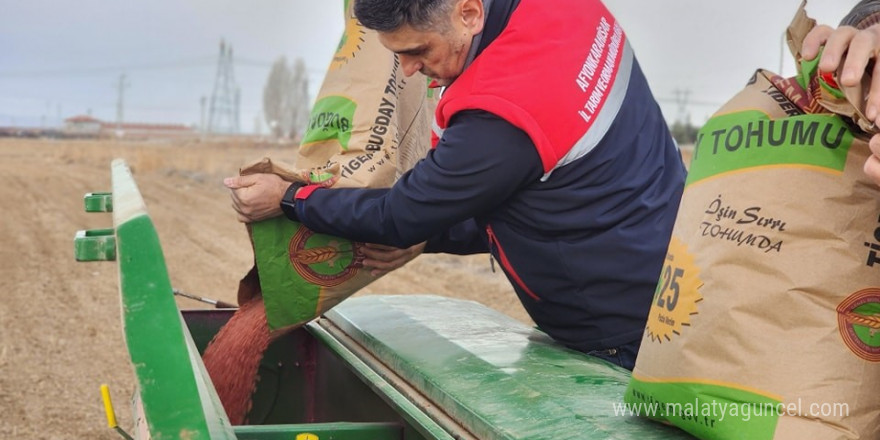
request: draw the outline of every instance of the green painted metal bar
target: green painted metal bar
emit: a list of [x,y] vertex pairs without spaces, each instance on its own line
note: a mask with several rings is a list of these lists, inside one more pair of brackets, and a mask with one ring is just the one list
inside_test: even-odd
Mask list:
[[319,321],[307,324],[307,329],[315,338],[340,357],[352,370],[358,376],[386,402],[390,405],[409,423],[421,434],[426,438],[437,440],[452,440],[456,438],[416,406],[408,397],[403,395],[399,390],[390,384],[383,377],[345,346],[333,335],[320,325]]
[[692,438],[682,431],[627,414],[623,405],[623,395],[629,380],[629,372],[599,359],[569,350],[553,342],[547,335],[477,303],[433,296],[406,295],[402,296],[368,296],[348,299],[324,315],[406,383],[410,384],[478,438],[485,440],[547,440],[570,439],[634,440],[687,439]]
[[117,256],[125,338],[138,383],[139,393],[152,440],[177,439],[236,439],[235,435],[215,392],[176,305],[158,237],[130,171],[124,161],[117,159],[112,162],[113,199],[115,203],[113,214],[116,233]]
[[235,426],[235,433],[240,440],[294,440],[302,438],[325,440],[402,440],[402,426],[392,423],[342,423],[321,423],[251,426]]
[[113,229],[97,229],[93,230],[81,230],[76,233],[74,240],[74,253],[76,261],[86,262],[89,261],[114,261],[116,257],[116,242]]
[[102,192],[92,192],[84,195],[84,207],[86,212],[113,212],[112,193]]

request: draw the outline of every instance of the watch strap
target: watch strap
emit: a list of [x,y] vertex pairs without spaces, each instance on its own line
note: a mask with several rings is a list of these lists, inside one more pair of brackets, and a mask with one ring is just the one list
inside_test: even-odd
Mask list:
[[280,206],[282,211],[289,220],[299,221],[295,208],[295,198],[297,191],[307,185],[301,182],[293,182],[287,189],[281,200]]

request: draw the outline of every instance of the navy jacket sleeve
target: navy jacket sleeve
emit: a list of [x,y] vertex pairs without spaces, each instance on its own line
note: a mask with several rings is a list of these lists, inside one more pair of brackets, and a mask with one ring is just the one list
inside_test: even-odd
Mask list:
[[450,123],[437,146],[411,170],[403,175],[391,189],[318,189],[302,200],[296,202],[297,219],[316,232],[336,235],[357,241],[407,247],[432,238],[430,250],[437,252],[474,253],[476,227],[471,218],[484,215],[503,203],[520,188],[540,178],[543,168],[534,145],[525,133],[499,117],[483,111],[466,111],[457,115]]
[[441,234],[433,237],[428,240],[423,251],[425,253],[447,253],[461,255],[465,255],[489,252],[487,243],[480,234],[479,227],[474,219],[471,218],[453,226]]

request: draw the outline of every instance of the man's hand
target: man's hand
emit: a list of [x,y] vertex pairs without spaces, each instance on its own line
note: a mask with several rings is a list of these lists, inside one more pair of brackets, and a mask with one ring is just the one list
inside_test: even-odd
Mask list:
[[364,267],[371,270],[370,274],[373,276],[380,276],[403,266],[417,256],[423,252],[426,243],[423,242],[405,249],[401,249],[390,246],[366,243],[363,251],[367,258],[363,262]]
[[[877,60],[880,53],[880,23],[861,30],[846,25],[836,29],[822,25],[815,27],[805,38],[801,53],[808,60],[814,59],[818,54],[821,46],[825,47],[819,63],[819,71],[824,72],[836,72],[842,64],[843,68],[839,80],[842,85],[851,87],[856,85],[861,81],[869,62],[875,60],[871,82],[866,99],[865,116],[875,124],[880,126],[880,64]],[[869,144],[872,154],[865,163],[864,170],[867,176],[880,186],[880,135],[873,135]]]
[[224,179],[224,185],[231,190],[232,206],[237,213],[239,221],[246,223],[254,222],[278,216],[282,214],[280,202],[290,184],[274,174],[254,174],[237,177],[231,177]]
[[872,179],[877,185],[880,185],[880,135],[875,135],[870,139],[869,145],[872,155],[867,160],[864,166],[864,171],[868,177]]
[[[819,64],[819,71],[824,72],[836,72],[840,66],[844,66],[842,72],[838,79],[842,85],[851,87],[859,84],[870,61],[877,58],[880,48],[880,23],[861,30],[848,26],[842,26],[836,30],[824,25],[816,26],[805,38],[802,49],[802,55],[808,60],[813,60],[818,54],[820,49],[824,44],[824,49]],[[880,115],[880,63],[874,63],[872,75],[872,82],[869,89],[865,114],[868,119],[877,123]]]

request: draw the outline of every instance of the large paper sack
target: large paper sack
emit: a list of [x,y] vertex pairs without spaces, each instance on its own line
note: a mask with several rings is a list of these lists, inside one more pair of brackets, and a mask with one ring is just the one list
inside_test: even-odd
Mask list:
[[354,17],[352,2],[346,1],[346,25],[344,34],[311,112],[309,124],[301,144],[296,164],[300,168],[322,168],[338,164],[340,180],[334,185],[338,187],[389,187],[402,172],[411,168],[430,148],[430,130],[436,101],[433,90],[427,89],[427,78],[418,73],[407,78],[401,70],[398,58],[380,44],[376,33],[361,26]]
[[[310,115],[310,121],[299,150],[295,170],[267,160],[243,169],[242,174],[271,171],[290,181],[319,182],[329,187],[387,187],[426,153],[430,146],[430,123],[436,102],[424,76],[417,74],[407,78],[401,70],[399,60],[379,43],[376,33],[361,26],[354,17],[351,2],[346,0],[345,31]],[[238,299],[242,304],[262,290],[270,330],[275,334],[313,319],[375,279],[362,269],[361,244],[343,238],[314,233],[301,224],[283,217],[252,224],[250,231],[255,253],[256,268],[241,282]]]
[[[681,204],[630,387],[624,398],[637,411],[672,423],[704,439],[837,439],[878,438],[880,418],[880,211],[880,191],[863,173],[868,137],[855,123],[870,128],[858,109],[861,104],[817,79],[815,63],[804,63],[798,82],[759,70],[749,85],[714,115],[700,131]],[[815,24],[801,10],[790,28],[793,48],[799,48],[802,36]]]

